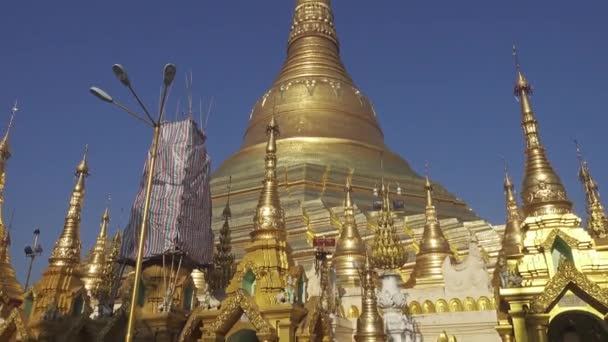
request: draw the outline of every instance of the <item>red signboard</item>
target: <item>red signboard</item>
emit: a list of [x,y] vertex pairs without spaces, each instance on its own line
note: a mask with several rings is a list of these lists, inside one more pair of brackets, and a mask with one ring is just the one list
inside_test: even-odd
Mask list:
[[334,238],[318,237],[313,239],[313,246],[316,247],[334,247],[336,243],[336,239]]

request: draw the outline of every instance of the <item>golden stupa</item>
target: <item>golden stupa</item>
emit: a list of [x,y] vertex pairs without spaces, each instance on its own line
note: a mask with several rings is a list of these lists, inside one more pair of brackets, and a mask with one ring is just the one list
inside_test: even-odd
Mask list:
[[[314,211],[343,206],[343,181],[353,169],[352,183],[355,188],[353,200],[364,213],[372,210],[372,189],[380,180],[382,173],[387,180],[400,183],[404,188],[404,199],[408,203],[407,214],[423,212],[425,204],[423,191],[424,179],[414,172],[408,162],[385,145],[383,133],[371,102],[355,84],[341,61],[339,44],[330,0],[297,0],[287,46],[287,56],[282,68],[271,86],[253,106],[241,148],[224,162],[215,172],[212,179],[213,213],[221,213],[228,197],[227,186],[232,178],[231,197],[233,246],[236,251],[242,251],[248,240],[248,235],[252,228],[250,217],[257,201],[262,170],[254,166],[264,157],[265,129],[273,114],[281,124],[282,134],[278,143],[284,157],[279,160],[277,171],[285,208],[287,230],[296,256],[310,246],[311,238],[321,234],[323,229],[315,225]],[[460,200],[439,186],[436,186],[436,203],[442,216],[476,220],[476,215]],[[224,220],[216,214],[213,221],[214,231],[217,237]],[[323,202],[318,208],[308,208],[306,203],[312,200]]]

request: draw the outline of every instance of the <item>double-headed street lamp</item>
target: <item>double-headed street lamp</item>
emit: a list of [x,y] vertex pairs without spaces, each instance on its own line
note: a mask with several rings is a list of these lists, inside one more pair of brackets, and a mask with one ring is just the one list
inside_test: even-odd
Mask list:
[[113,72],[122,84],[127,87],[138,103],[146,115],[146,117],[141,116],[113,99],[108,93],[99,88],[95,87],[90,88],[91,93],[103,101],[111,103],[123,110],[132,116],[152,127],[154,131],[152,143],[149,169],[146,187],[144,207],[137,252],[134,284],[131,299],[127,329],[125,341],[130,342],[133,340],[133,334],[135,319],[135,309],[139,291],[142,268],[143,250],[146,232],[154,173],[155,169],[157,151],[164,108],[169,88],[175,78],[176,72],[176,66],[170,63],[164,66],[163,75],[163,88],[160,106],[157,121],[153,119],[149,112],[132,87],[131,82],[123,66],[119,64],[115,64],[112,68]]

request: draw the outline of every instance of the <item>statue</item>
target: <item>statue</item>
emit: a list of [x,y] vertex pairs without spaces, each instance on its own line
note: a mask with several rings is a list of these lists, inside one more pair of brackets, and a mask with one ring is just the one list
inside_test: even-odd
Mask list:
[[389,338],[389,341],[396,342],[413,342],[417,340],[414,331],[414,325],[412,319],[404,313],[403,309],[406,305],[406,296],[401,291],[398,285],[399,275],[394,273],[390,273],[382,276],[382,286],[377,295],[378,305],[382,308],[384,323],[384,329]]
[[53,320],[58,320],[60,317],[60,313],[58,308],[57,303],[54,299],[53,301],[47,308],[43,316],[43,319],[48,321]]
[[284,290],[286,297],[287,301],[292,304],[296,303],[295,302],[295,289],[293,277],[290,275],[288,275],[286,281],[286,286]]
[[283,290],[282,288],[279,293],[276,295],[277,303],[286,303],[287,301],[287,299],[284,288]]
[[211,293],[210,288],[208,284],[205,284],[205,289],[203,295],[201,296],[201,300],[200,304],[203,309],[206,310],[218,310],[220,306],[220,301],[214,297]]

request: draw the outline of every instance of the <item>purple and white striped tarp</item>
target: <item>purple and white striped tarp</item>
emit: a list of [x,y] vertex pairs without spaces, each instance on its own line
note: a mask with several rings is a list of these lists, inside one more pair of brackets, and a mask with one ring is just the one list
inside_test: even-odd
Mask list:
[[[144,261],[160,256],[176,248],[182,251],[191,262],[200,265],[211,263],[213,254],[213,235],[211,227],[211,196],[209,184],[210,178],[210,160],[206,150],[204,134],[191,119],[181,121],[162,123],[152,189],[146,239],[144,246]],[[124,239],[121,250],[121,260],[132,263],[136,260],[138,239],[141,225],[150,158],[149,151],[140,186],[132,208],[129,223],[124,232]]]

